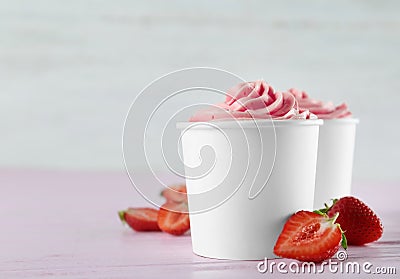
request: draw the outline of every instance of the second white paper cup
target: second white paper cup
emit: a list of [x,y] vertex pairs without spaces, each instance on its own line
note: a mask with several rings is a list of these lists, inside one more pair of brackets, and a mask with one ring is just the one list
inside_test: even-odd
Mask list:
[[181,130],[181,140],[188,196],[193,252],[202,256],[221,259],[254,260],[274,257],[273,248],[277,238],[287,218],[298,210],[312,210],[313,206],[319,127],[323,120],[242,120],[240,121],[227,121],[192,123],[178,123],[177,127]]
[[323,208],[325,203],[329,203],[331,199],[351,195],[351,187],[354,149],[355,141],[356,126],[359,120],[351,118],[344,119],[340,119],[324,120],[324,124],[320,127],[317,165],[316,182],[314,205],[315,208]]

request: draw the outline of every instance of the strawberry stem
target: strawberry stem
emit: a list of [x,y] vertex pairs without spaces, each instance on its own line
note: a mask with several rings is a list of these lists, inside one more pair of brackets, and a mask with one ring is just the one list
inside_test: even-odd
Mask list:
[[119,211],[118,214],[120,219],[123,224],[125,224],[126,223],[125,216],[126,211],[122,210],[123,211]]
[[330,206],[327,205],[327,203],[324,203],[325,208],[320,209],[313,211],[316,213],[321,214],[321,215],[325,213],[325,214],[328,213],[329,210],[335,205],[338,200],[339,199],[334,198],[336,199],[331,199],[332,201],[332,205]]

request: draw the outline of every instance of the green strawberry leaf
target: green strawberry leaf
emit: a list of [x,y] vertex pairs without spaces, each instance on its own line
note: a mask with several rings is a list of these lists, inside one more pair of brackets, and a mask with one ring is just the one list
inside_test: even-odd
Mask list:
[[320,210],[314,210],[313,212],[323,216],[327,215],[326,214]]
[[127,211],[119,211],[118,214],[120,219],[123,224],[127,223],[126,222],[125,217],[125,212]]
[[347,239],[343,231],[342,233],[342,238],[341,245],[346,251],[348,246],[347,243]]

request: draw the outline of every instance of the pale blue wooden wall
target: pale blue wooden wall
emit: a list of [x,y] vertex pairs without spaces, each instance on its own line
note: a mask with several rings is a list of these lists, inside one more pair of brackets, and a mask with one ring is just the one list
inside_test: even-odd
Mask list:
[[400,68],[400,5],[398,1],[177,1],[51,1],[2,1],[0,8],[0,167],[24,167],[90,169],[122,169],[121,136],[124,117],[133,98],[149,82],[167,72],[190,66],[211,66],[229,70],[250,80],[262,77],[281,90],[295,85],[307,90],[316,97],[337,102],[346,100],[353,111],[361,120],[357,136],[354,179],[392,179],[400,178],[394,167],[400,156],[399,140]]

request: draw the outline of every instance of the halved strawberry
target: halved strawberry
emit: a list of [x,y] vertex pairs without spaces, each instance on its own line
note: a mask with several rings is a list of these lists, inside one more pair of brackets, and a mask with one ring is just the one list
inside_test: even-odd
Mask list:
[[274,252],[277,256],[304,261],[320,262],[333,256],[339,249],[341,242],[343,247],[346,248],[346,242],[339,225],[334,223],[337,217],[329,218],[325,215],[321,215],[313,212],[305,211],[299,211],[290,217],[285,224],[281,233],[279,236],[274,248]]
[[186,186],[184,185],[178,185],[176,186],[166,187],[161,193],[162,196],[165,197],[167,201],[178,202],[176,203],[186,202],[187,204],[187,193]]
[[318,211],[327,213],[329,216],[333,216],[339,212],[339,218],[338,216],[337,221],[345,232],[348,244],[355,245],[361,245],[378,240],[383,235],[383,226],[379,217],[372,211],[373,210],[360,200],[351,196],[347,196],[338,200],[336,199],[333,200],[333,205],[329,208],[325,203],[325,208]]
[[158,215],[158,225],[161,230],[165,232],[169,233],[173,235],[181,235],[190,229],[190,223],[187,203],[183,202],[179,203],[168,201],[160,208]]
[[123,223],[127,223],[130,227],[136,231],[160,231],[157,221],[158,217],[158,210],[151,208],[129,208],[124,211],[119,211],[119,217]]

